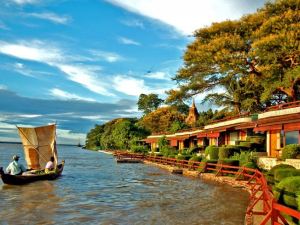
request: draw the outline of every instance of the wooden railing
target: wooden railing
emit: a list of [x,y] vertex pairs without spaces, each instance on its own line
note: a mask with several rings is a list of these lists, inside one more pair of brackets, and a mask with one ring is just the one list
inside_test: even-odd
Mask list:
[[[263,217],[259,224],[264,225],[270,222],[275,225],[284,225],[289,224],[283,216],[283,214],[287,215],[300,220],[300,212],[280,204],[276,202],[276,200],[273,195],[268,186],[266,179],[262,173],[258,170],[244,167],[232,166],[227,165],[210,163],[193,161],[183,160],[178,160],[174,158],[170,158],[146,155],[138,154],[134,154],[126,152],[118,152],[115,157],[121,158],[125,158],[140,159],[156,163],[173,166],[190,170],[199,170],[199,172],[214,172],[216,176],[226,175],[227,174],[232,174],[236,175],[234,179],[240,179],[247,180],[250,190],[250,201],[246,213],[246,224],[252,224],[253,215],[259,215]],[[262,206],[260,210],[255,211],[256,207],[260,202]]]

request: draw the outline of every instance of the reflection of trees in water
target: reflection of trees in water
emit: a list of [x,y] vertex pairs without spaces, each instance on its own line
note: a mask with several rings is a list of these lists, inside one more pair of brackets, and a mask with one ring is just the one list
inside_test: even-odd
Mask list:
[[43,181],[21,186],[12,186],[6,185],[2,186],[2,189],[0,197],[0,218],[5,218],[5,221],[1,221],[9,224],[31,224],[34,222],[39,221],[38,224],[55,224],[54,217],[56,213],[60,206],[59,203],[61,201],[60,197],[56,196],[55,192],[56,188],[54,184],[48,181]]

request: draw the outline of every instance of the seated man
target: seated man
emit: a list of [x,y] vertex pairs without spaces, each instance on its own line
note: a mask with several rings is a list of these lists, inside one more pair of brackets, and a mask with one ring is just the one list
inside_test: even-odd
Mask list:
[[14,155],[13,158],[13,160],[6,169],[6,172],[12,175],[21,175],[23,171],[24,173],[26,170],[26,169],[23,165],[18,162],[18,161],[20,157],[18,155]]
[[45,173],[49,173],[49,172],[54,170],[54,159],[53,155],[50,159],[50,161],[48,161],[45,167]]

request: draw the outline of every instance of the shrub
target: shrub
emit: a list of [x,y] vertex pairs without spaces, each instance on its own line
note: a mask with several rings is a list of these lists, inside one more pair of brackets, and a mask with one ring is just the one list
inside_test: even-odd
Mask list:
[[291,145],[287,145],[283,148],[282,153],[282,158],[283,160],[287,159],[291,159],[296,158],[299,154],[300,156],[300,145],[298,144],[289,144]]
[[239,160],[240,162],[240,166],[241,166],[249,162],[254,162],[254,160],[252,156],[252,152],[244,151],[246,152],[242,151],[244,152],[238,153],[235,152],[233,156],[230,157],[230,159],[232,159]]
[[287,164],[279,164],[271,168],[271,170],[267,172],[266,176],[268,184],[274,185],[273,184],[275,183],[274,176],[274,172],[275,174],[276,170],[281,169],[294,169],[296,168],[292,166]]
[[242,166],[246,167],[246,168],[257,169],[258,167],[256,163],[254,162],[248,162],[243,165]]
[[240,151],[239,147],[235,146],[230,146],[231,145],[227,146],[224,146],[219,148],[218,158],[221,159],[229,158],[230,156],[234,155],[235,152],[240,152]]
[[239,166],[239,160],[229,159],[219,159],[217,163],[219,164],[233,166]]
[[189,155],[186,155],[178,154],[176,157],[177,160],[188,160],[193,156]]
[[215,146],[208,146],[207,148],[206,146],[205,152],[205,156],[209,156],[209,159],[212,160],[217,160],[218,158],[219,151],[219,147]]
[[144,153],[142,154],[148,153],[149,150],[148,147],[144,146],[135,145],[131,146],[131,151],[135,153]]
[[197,146],[193,147],[191,147],[188,151],[189,154],[194,154],[200,152],[201,149],[202,151],[202,148]]
[[193,161],[201,162],[202,158],[202,156],[193,155],[193,156],[188,160]]
[[285,178],[287,177],[296,176],[300,176],[300,170],[298,170],[291,168],[287,168],[289,169],[277,169],[274,173],[274,178],[275,182],[279,182]]
[[176,155],[178,152],[174,147],[170,146],[163,146],[160,150],[160,152],[164,155],[162,156],[168,157],[170,155]]
[[275,166],[271,168],[271,169],[268,173],[268,175],[270,175],[274,176],[275,171],[279,169],[290,169],[288,168],[293,169],[294,169],[296,168],[292,166],[287,164],[279,164]]
[[299,199],[300,181],[300,176],[294,176],[292,177],[287,177],[277,184],[274,190],[274,195],[278,202],[285,205],[296,209],[300,209],[300,205],[297,203],[299,203],[297,200],[297,194]]

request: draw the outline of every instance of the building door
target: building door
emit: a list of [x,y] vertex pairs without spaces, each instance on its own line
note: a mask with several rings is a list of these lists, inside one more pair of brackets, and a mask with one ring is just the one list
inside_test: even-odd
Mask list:
[[271,130],[270,133],[270,156],[273,157],[278,157],[278,141],[281,141],[279,140],[278,139],[278,135],[280,131],[276,130]]

